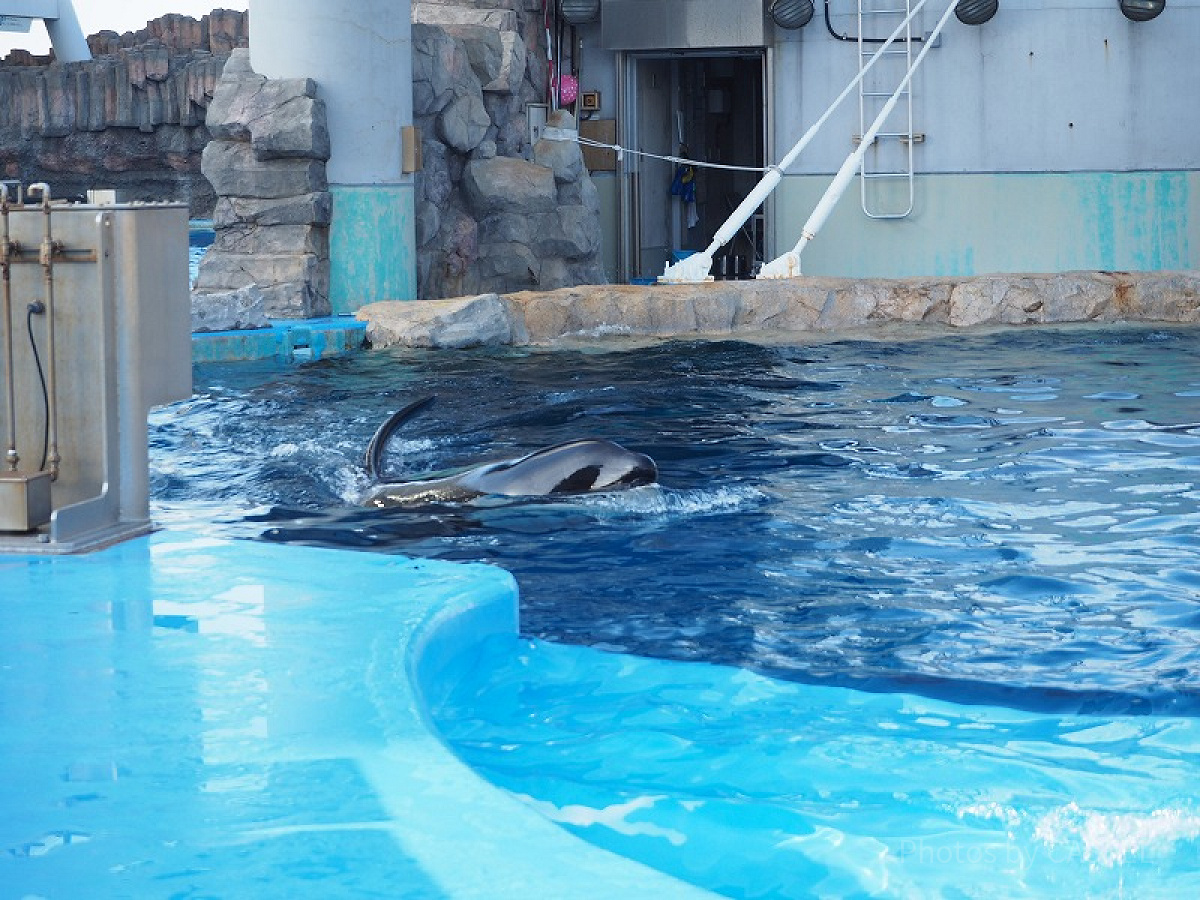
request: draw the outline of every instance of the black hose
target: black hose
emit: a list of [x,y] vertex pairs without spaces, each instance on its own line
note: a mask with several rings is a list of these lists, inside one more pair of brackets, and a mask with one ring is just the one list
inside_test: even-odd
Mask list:
[[[829,0],[824,0],[824,16],[825,24],[830,35],[839,40],[850,42],[858,42],[859,38],[855,36],[840,34],[834,30],[831,20]],[[875,43],[882,44],[886,42],[886,39],[880,38],[862,38],[862,43]],[[908,39],[913,43],[919,43],[923,42],[923,38],[919,37],[913,37]],[[903,42],[903,39],[898,38],[896,42]]]
[[27,310],[27,331],[32,352],[41,385],[44,407],[43,444],[41,460],[37,471],[43,471],[46,466],[48,455],[49,429],[49,403],[48,390],[42,365],[32,326],[33,315],[45,314],[45,305],[40,300],[29,304]]

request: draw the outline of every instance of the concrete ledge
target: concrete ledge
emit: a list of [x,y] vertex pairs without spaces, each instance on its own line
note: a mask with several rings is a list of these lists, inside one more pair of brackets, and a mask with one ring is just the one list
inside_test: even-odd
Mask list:
[[232,331],[198,332],[192,334],[192,358],[194,363],[228,362],[273,359],[284,361],[311,361],[361,348],[365,341],[365,325],[346,316],[316,319],[275,321],[267,328]]
[[358,310],[357,317],[366,322],[368,340],[374,347],[399,346],[442,348],[511,344],[550,344],[561,339],[595,338],[613,335],[651,337],[754,335],[831,332],[894,323],[929,323],[952,327],[1053,324],[1116,321],[1200,322],[1200,272],[1080,272],[865,280],[824,277],[755,281],[726,281],[692,285],[589,285],[546,292],[525,292],[407,303],[375,303]]

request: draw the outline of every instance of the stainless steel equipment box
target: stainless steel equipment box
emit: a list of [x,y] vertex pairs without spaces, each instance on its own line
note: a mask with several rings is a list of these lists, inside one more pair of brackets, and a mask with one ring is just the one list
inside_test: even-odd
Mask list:
[[[11,314],[0,326],[10,340],[0,341],[0,382],[15,395],[15,442],[21,458],[15,472],[5,464],[4,449],[13,437],[0,415],[0,552],[64,553],[90,549],[150,531],[147,415],[152,407],[189,397],[192,390],[187,208],[180,204],[49,204],[49,212],[27,191],[24,205],[10,204],[8,219]],[[44,453],[47,420],[42,378],[49,375],[51,342],[55,376],[52,394],[59,461],[54,481],[36,470]],[[49,335],[50,315],[28,311],[31,304],[45,303],[52,293],[54,334]],[[48,224],[53,251],[48,279],[45,247]]]
[[48,523],[51,517],[51,477],[48,471],[29,475],[20,473],[0,473],[0,532],[28,532]]

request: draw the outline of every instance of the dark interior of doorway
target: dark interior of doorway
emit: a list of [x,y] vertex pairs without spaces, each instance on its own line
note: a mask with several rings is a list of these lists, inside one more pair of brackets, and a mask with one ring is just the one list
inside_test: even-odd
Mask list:
[[[679,113],[683,123],[681,146],[672,148],[679,155],[707,163],[760,169],[765,165],[763,63],[761,51],[708,54],[693,53],[672,58],[677,133]],[[761,171],[745,171],[697,165],[692,169],[695,180],[695,214],[690,216],[685,204],[679,217],[678,246],[681,250],[704,251],[721,225],[761,178]],[[763,258],[763,224],[761,208],[714,258],[713,273],[716,277],[747,277]],[[676,194],[672,202],[684,203]]]

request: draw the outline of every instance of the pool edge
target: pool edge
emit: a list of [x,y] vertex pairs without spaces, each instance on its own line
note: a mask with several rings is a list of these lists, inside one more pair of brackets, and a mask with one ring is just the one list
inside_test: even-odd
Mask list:
[[[226,881],[246,874],[195,865],[213,853],[235,852],[248,872],[258,867],[277,874],[308,865],[309,840],[330,842],[360,855],[387,835],[392,849],[315,888],[334,894],[347,887],[339,878],[392,884],[406,896],[437,898],[627,897],[708,897],[712,894],[581,840],[485,779],[456,756],[432,726],[429,704],[484,640],[517,635],[518,589],[512,575],[497,567],[159,531],[92,554],[58,557],[0,554],[0,594],[10,599],[0,616],[12,637],[0,639],[16,666],[0,674],[0,698],[15,701],[0,729],[1,761],[21,788],[11,796],[10,820],[0,828],[0,847],[21,845],[39,833],[90,832],[83,850],[0,860],[0,880],[26,894],[45,894],[87,876],[98,888],[137,893],[138,883],[183,868],[198,890],[219,895]],[[62,771],[80,757],[113,760],[103,771],[129,771],[110,790],[180,810],[179,817],[152,821],[97,803],[64,807]],[[261,812],[247,819],[234,791],[232,808],[210,785],[226,771],[303,773],[331,768],[351,772],[364,794],[315,782],[290,794],[271,780],[251,796]],[[88,718],[63,725],[77,713],[78,690],[32,705],[22,702],[66,665],[89,697]],[[127,693],[113,675],[135,670],[162,700]],[[164,765],[181,772],[157,782],[139,748],[155,742]],[[147,841],[160,847],[134,871],[117,864]],[[412,882],[389,881],[400,862],[414,873]],[[280,865],[279,846],[290,835],[298,840]],[[122,735],[120,743],[95,742],[96,733]],[[259,687],[230,693],[221,686],[244,683]],[[198,802],[210,820],[186,816]],[[374,818],[362,819],[364,801],[378,809]],[[33,636],[39,652],[21,650]],[[261,726],[253,722],[256,709],[265,710]]]
[[[511,582],[511,595],[459,596],[430,609],[413,628],[406,651],[406,670],[423,724],[445,754],[447,771],[456,770],[456,781],[466,782],[477,794],[467,837],[485,843],[500,854],[496,860],[480,862],[488,877],[474,886],[462,885],[463,895],[521,900],[533,897],[611,898],[616,897],[710,898],[717,895],[634,860],[598,847],[574,835],[485,778],[458,757],[443,740],[433,720],[432,710],[473,664],[472,653],[480,643],[511,636],[514,653],[519,643],[518,586],[509,572],[502,570]],[[520,859],[514,858],[511,849],[519,833]],[[451,865],[461,866],[461,857],[452,851]]]

